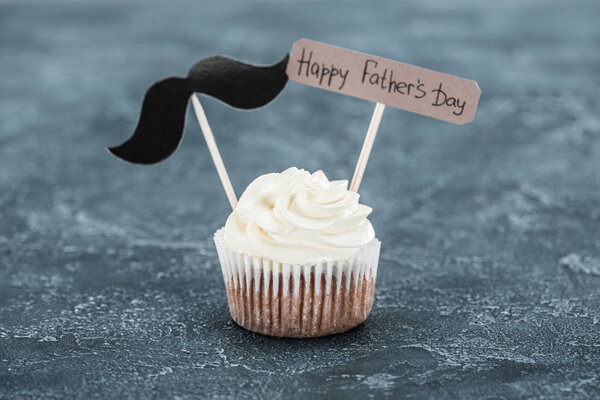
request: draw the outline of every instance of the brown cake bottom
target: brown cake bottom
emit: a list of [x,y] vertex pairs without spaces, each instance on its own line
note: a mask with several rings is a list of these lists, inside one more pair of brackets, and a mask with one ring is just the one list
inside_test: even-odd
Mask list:
[[[331,283],[327,285],[325,274],[318,274],[321,281],[319,286],[315,281],[315,273],[311,271],[308,286],[304,274],[299,274],[300,284],[295,286],[294,278],[287,280],[287,289],[281,273],[277,272],[279,280],[274,278],[272,273],[266,283],[263,276],[253,276],[250,280],[250,287],[246,287],[244,279],[234,284],[232,280],[226,280],[227,297],[232,318],[239,325],[249,330],[270,336],[305,338],[322,336],[344,332],[364,322],[369,315],[373,302],[376,275],[368,272],[355,277],[352,271],[348,277],[344,271],[338,283],[336,276],[331,276]],[[278,286],[276,291],[274,285]]]

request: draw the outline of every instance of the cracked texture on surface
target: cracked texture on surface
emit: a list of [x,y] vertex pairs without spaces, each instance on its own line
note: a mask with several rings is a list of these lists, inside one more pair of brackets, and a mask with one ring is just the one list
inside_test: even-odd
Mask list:
[[[600,73],[599,2],[479,2],[337,3],[176,3],[110,3],[0,4],[0,322],[0,398],[320,398],[343,399],[386,398],[596,398],[600,396]],[[259,64],[274,63],[301,36],[477,80],[483,92],[474,123],[460,127],[394,109],[386,110],[361,189],[361,202],[374,208],[371,219],[382,245],[373,310],[365,324],[345,334],[312,340],[275,339],[244,331],[231,320],[212,234],[227,218],[229,207],[199,130],[190,113],[182,146],[170,160],[153,167],[130,166],[111,157],[103,148],[122,142],[134,129],[142,95],[150,83],[170,75],[182,75],[199,59],[218,52]],[[373,104],[289,82],[281,96],[266,109],[239,113],[208,97],[202,100],[238,195],[255,176],[293,166],[323,171],[333,179],[351,178]]]

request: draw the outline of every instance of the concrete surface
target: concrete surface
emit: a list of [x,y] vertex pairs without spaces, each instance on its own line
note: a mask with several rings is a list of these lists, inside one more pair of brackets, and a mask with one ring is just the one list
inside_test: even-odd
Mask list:
[[[480,1],[394,3],[156,2],[0,3],[0,399],[37,398],[393,399],[600,398],[600,31],[598,2]],[[362,202],[373,207],[372,222],[383,243],[374,309],[366,324],[346,334],[315,340],[284,340],[260,336],[238,328],[229,317],[221,275],[211,235],[228,217],[228,204],[191,111],[183,144],[171,159],[155,167],[130,166],[111,157],[104,148],[127,139],[135,125],[141,97],[151,82],[172,75],[183,75],[194,62],[215,52],[266,65],[277,61],[302,36],[474,79],[483,91],[475,121],[462,127],[387,108],[361,190]],[[351,177],[373,104],[290,82],[280,97],[268,107],[254,112],[237,112],[206,98],[205,107],[238,195],[255,176],[297,165],[339,179]]]

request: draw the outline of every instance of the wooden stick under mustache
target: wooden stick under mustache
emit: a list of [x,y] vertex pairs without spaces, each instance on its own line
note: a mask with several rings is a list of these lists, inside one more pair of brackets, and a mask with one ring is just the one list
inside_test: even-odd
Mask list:
[[232,209],[235,210],[237,203],[237,198],[226,169],[221,157],[211,128],[203,108],[196,94],[191,95],[192,103],[197,119],[202,131],[210,153],[227,197]]

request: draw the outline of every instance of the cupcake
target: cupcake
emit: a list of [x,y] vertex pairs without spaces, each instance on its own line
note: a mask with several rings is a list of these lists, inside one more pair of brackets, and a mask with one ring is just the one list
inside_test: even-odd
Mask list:
[[279,173],[271,173],[258,177],[247,188],[224,226],[215,233],[214,238],[224,278],[231,316],[238,325],[261,334],[283,337],[318,337],[347,331],[365,321],[372,307],[380,246],[368,217],[373,209],[359,203],[359,195],[347,189],[348,181],[329,181],[322,171],[312,173],[293,167]]

